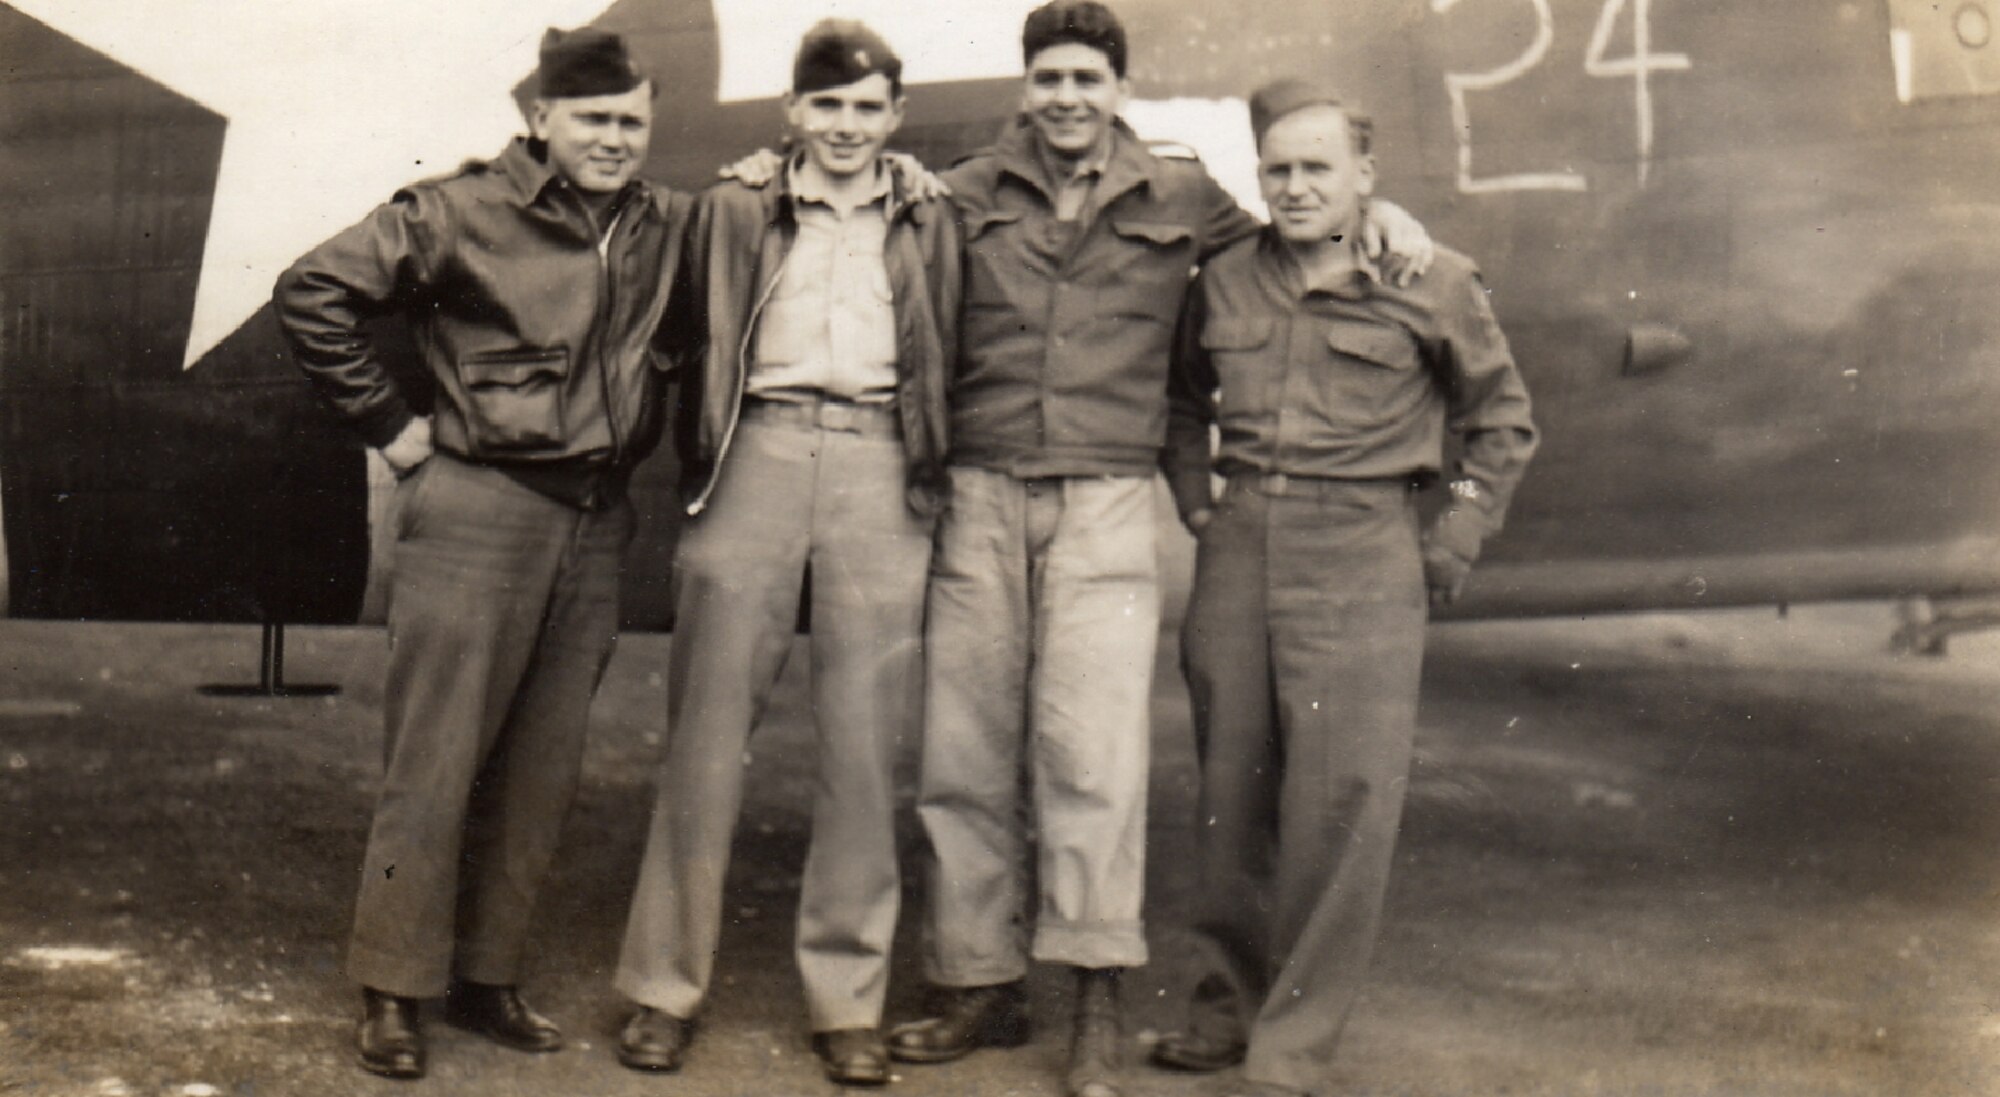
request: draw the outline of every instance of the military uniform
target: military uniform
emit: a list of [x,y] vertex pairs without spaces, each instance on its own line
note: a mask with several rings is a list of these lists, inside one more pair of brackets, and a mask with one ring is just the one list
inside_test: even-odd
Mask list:
[[[951,395],[950,502],[941,522],[928,597],[926,722],[919,813],[929,839],[928,969],[932,981],[947,987],[993,986],[1022,978],[1030,958],[1091,968],[1133,967],[1147,959],[1141,919],[1151,676],[1159,610],[1152,481],[1166,427],[1166,362],[1191,268],[1257,226],[1183,149],[1157,155],[1120,123],[1095,174],[1067,195],[1037,154],[1033,126],[1024,121],[946,174],[964,228],[965,301]],[[1030,942],[1022,920],[1031,817],[1041,890]],[[1024,756],[1033,777],[1032,818],[1022,800]]]
[[[1469,560],[1500,522],[1535,443],[1528,397],[1471,262],[1444,248],[1426,275],[1406,289],[1381,281],[1357,254],[1358,271],[1331,284],[1309,285],[1284,244],[1270,231],[1215,258],[1196,280],[1177,350],[1168,470],[1183,517],[1212,511],[1201,538],[1183,645],[1202,773],[1196,930],[1207,967],[1191,1001],[1191,1031],[1215,1047],[1247,1047],[1245,1079],[1309,1092],[1321,1082],[1373,946],[1407,782],[1426,620],[1425,552],[1448,548]],[[1429,532],[1420,532],[1414,489],[1440,477],[1447,429],[1463,441],[1454,502]],[[1228,479],[1219,501],[1211,498],[1211,424],[1221,427],[1213,468]]]
[[398,484],[385,705],[387,771],[367,846],[348,971],[362,985],[406,998],[441,995],[452,976],[483,984],[515,984],[535,896],[549,866],[580,772],[587,712],[618,627],[618,572],[634,523],[624,484],[659,435],[660,373],[653,344],[668,309],[689,200],[643,183],[630,183],[608,232],[601,235],[576,193],[520,140],[495,159],[447,179],[414,186],[300,260],[277,283],[276,307],[302,367],[374,445],[396,438],[412,414],[363,331],[365,318],[399,307],[413,317],[418,347],[437,382],[436,454]]
[[679,442],[688,510],[676,561],[676,632],[668,667],[668,742],[647,846],[616,981],[633,1001],[679,1018],[692,1017],[706,998],[721,926],[724,882],[740,801],[744,749],[792,646],[802,586],[810,565],[814,717],[819,742],[811,847],[802,879],[797,954],[815,1032],[875,1027],[880,1021],[900,894],[894,831],[894,761],[916,733],[924,591],[942,472],[943,378],[957,310],[959,253],[954,221],[941,203],[911,201],[882,166],[870,201],[843,214],[809,190],[797,169],[763,191],[727,182],[701,196],[691,229],[694,297],[705,303],[706,343],[682,390]]

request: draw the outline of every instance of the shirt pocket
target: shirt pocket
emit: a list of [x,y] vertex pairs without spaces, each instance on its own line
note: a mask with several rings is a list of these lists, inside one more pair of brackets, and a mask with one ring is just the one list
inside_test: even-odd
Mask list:
[[1225,421],[1268,415],[1274,407],[1272,389],[1278,370],[1271,345],[1276,326],[1272,318],[1211,316],[1204,322],[1199,343],[1209,358],[1219,383],[1219,410]]
[[473,456],[505,455],[559,447],[563,441],[563,413],[570,362],[567,348],[552,348],[473,353],[461,359],[457,369],[465,391],[468,441]]
[[1316,387],[1328,403],[1322,410],[1328,421],[1362,427],[1379,427],[1407,412],[1413,398],[1420,398],[1429,379],[1419,367],[1418,349],[1412,336],[1400,327],[1349,320],[1329,321],[1324,332],[1323,384]]
[[892,303],[894,298],[893,287],[887,264],[886,258],[868,260],[862,264],[866,275],[863,279],[865,291],[865,299],[879,305],[886,305]]

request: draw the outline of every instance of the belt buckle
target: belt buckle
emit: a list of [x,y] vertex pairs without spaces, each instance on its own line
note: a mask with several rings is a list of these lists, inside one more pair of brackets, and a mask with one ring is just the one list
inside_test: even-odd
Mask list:
[[1262,478],[1261,488],[1264,494],[1272,496],[1284,496],[1288,494],[1289,478],[1284,472],[1266,473]]
[[831,400],[822,400],[818,405],[818,424],[822,429],[846,432],[854,432],[856,428],[856,407],[848,403]]

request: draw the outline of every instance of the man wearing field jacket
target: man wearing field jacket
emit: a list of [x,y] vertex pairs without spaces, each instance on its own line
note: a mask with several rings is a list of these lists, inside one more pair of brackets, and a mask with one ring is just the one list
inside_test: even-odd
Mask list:
[[900,893],[894,829],[894,759],[916,741],[924,596],[934,518],[944,499],[946,350],[954,345],[960,286],[957,229],[947,204],[913,200],[879,154],[902,117],[901,62],[882,39],[859,23],[826,20],[801,43],[784,109],[802,147],[770,187],[723,183],[698,200],[688,261],[701,307],[703,352],[683,378],[677,427],[687,512],[676,559],[676,624],[668,671],[668,739],[644,858],[616,982],[639,1007],[620,1036],[619,1059],[633,1069],[672,1071],[680,1062],[709,989],[723,913],[723,887],[741,795],[745,746],[792,646],[806,572],[810,569],[812,689],[818,753],[811,844],[802,875],[796,951],[816,1050],[830,1079],[843,1084],[884,1084],[890,1070],[879,1027]]
[[1155,476],[1167,423],[1167,374],[1173,331],[1194,267],[1259,228],[1184,146],[1142,141],[1118,116],[1128,93],[1126,32],[1116,15],[1096,0],[1052,0],[1023,21],[1020,117],[996,142],[944,173],[963,225],[965,297],[951,392],[950,504],[941,520],[928,602],[926,705],[919,814],[930,842],[926,968],[939,992],[930,1015],[895,1029],[889,1047],[901,1060],[931,1064],[1026,1039],[1024,979],[1031,960],[1069,966],[1077,994],[1065,1090],[1069,1097],[1117,1097],[1119,973],[1148,959],[1142,920],[1151,689],[1160,606],[1155,536]]
[[[298,261],[277,283],[275,308],[301,365],[322,394],[399,475],[385,696],[386,772],[366,851],[347,971],[364,989],[364,1017],[356,1035],[363,1069],[397,1078],[422,1075],[426,1053],[415,1000],[446,994],[449,1018],[516,1049],[546,1053],[562,1046],[556,1027],[524,1005],[517,991],[529,919],[578,781],[589,705],[615,640],[621,555],[634,530],[626,479],[659,435],[659,338],[685,329],[670,316],[690,200],[635,178],[646,154],[654,91],[615,35],[585,29],[544,39],[531,139],[517,140],[495,159],[410,188]],[[365,324],[372,316],[405,314],[436,391],[429,416],[419,416],[377,354]]]

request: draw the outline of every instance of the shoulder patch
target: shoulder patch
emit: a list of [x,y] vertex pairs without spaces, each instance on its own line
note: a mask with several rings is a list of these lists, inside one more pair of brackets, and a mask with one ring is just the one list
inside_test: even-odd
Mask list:
[[1200,158],[1197,152],[1190,146],[1183,143],[1171,141],[1147,141],[1146,145],[1147,151],[1158,158],[1199,162]]

